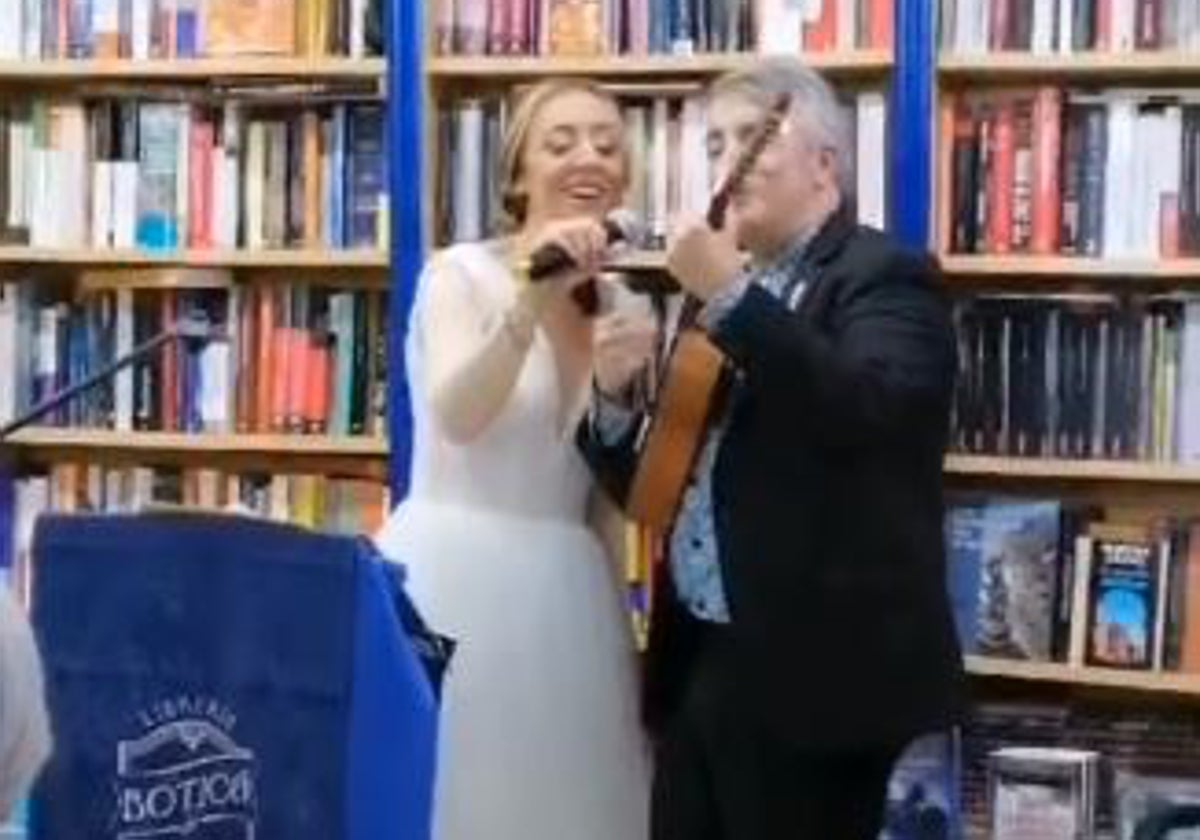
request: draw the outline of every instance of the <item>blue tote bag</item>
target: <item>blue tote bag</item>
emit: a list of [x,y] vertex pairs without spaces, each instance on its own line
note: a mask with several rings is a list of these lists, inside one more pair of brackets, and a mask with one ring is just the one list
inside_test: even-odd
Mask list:
[[365,540],[323,535],[273,523],[217,515],[153,514],[43,518],[35,535],[34,623],[45,660],[56,752],[33,793],[30,837],[39,840],[426,840],[430,833],[436,730],[436,688],[446,651],[409,606],[396,575]]

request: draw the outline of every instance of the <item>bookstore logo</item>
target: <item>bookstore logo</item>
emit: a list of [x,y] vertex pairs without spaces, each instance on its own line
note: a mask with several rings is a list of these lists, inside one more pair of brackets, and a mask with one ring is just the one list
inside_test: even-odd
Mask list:
[[138,715],[143,732],[139,737],[117,743],[116,808],[116,840],[165,840],[185,837],[191,840],[254,840],[256,819],[256,765],[254,753],[238,745],[231,736],[237,717],[218,702],[202,698],[186,697],[160,702]]

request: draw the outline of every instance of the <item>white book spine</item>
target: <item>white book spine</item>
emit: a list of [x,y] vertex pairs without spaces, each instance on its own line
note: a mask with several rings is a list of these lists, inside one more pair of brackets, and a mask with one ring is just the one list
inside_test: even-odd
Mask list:
[[1116,52],[1129,52],[1134,50],[1135,40],[1135,8],[1136,0],[1112,0],[1112,49]]
[[691,213],[701,213],[705,209],[710,190],[709,168],[705,145],[707,121],[703,103],[697,97],[690,97],[684,100],[681,116],[682,125],[680,153],[683,159],[680,168],[682,180],[681,189],[682,210]]
[[36,60],[42,57],[42,0],[23,0],[21,7],[23,12],[22,18],[23,56],[26,60]]
[[177,135],[177,151],[175,161],[176,186],[175,191],[175,218],[178,234],[178,248],[186,248],[191,244],[190,231],[190,215],[191,131],[192,116],[190,108],[184,104],[176,108],[176,118],[178,122]]
[[808,0],[761,0],[758,4],[758,23],[757,42],[759,51],[768,54],[796,55],[802,47],[801,35],[808,11]]
[[[363,58],[366,54],[366,42],[365,29],[367,0],[350,0],[351,13],[350,24],[350,54],[352,58]],[[483,30],[487,31],[486,21]],[[487,5],[483,5],[486,14]]]
[[62,105],[57,114],[60,130],[57,149],[53,152],[51,199],[53,203],[56,230],[54,234],[55,244],[65,247],[85,247],[89,242],[89,218],[91,171],[88,156],[87,118],[81,104]]
[[9,227],[28,228],[30,199],[28,184],[30,176],[30,157],[32,137],[31,125],[28,121],[9,123],[9,158],[8,165],[10,202],[8,210],[7,221]]
[[23,7],[20,0],[8,0],[14,6],[4,14],[0,14],[0,60],[19,61],[24,57],[24,50]]
[[245,206],[246,216],[245,245],[249,250],[261,249],[265,247],[265,181],[266,159],[266,125],[260,121],[253,121],[248,125],[245,180]]
[[457,113],[457,142],[453,183],[454,241],[474,241],[483,238],[485,202],[488,186],[485,182],[485,163],[483,154],[485,130],[485,117],[482,104],[476,100],[464,105]]
[[858,95],[856,112],[857,118],[856,180],[859,221],[864,224],[882,228],[886,221],[886,102],[881,92],[869,92]]
[[1033,4],[1033,21],[1031,47],[1034,54],[1044,55],[1052,53],[1054,46],[1054,37],[1057,24],[1054,13],[1054,0],[1039,0]]
[[135,245],[138,208],[138,192],[139,170],[137,161],[126,161],[122,160],[113,165],[113,242],[115,247],[121,249],[132,249]]
[[1105,195],[1103,243],[1104,256],[1112,258],[1125,258],[1133,256],[1128,236],[1128,203],[1133,195],[1134,174],[1131,165],[1134,141],[1135,104],[1131,98],[1114,93],[1108,100],[1108,145],[1105,169]]
[[670,220],[669,195],[669,114],[668,103],[665,98],[658,98],[653,102],[650,145],[651,171],[649,226],[652,234],[657,241],[667,237]]
[[[118,356],[123,356],[132,351],[134,344],[134,289],[123,287],[117,290],[116,309],[115,351]],[[134,398],[134,381],[132,368],[126,367],[118,373],[115,381],[114,406],[114,423],[116,430],[125,432],[133,430]]]
[[1073,26],[1075,7],[1075,3],[1081,0],[1059,0],[1058,13],[1057,52],[1061,54],[1069,54],[1073,52]]
[[20,374],[17,368],[18,312],[18,283],[2,282],[0,286],[0,423],[7,423],[17,415],[17,381]]
[[91,244],[93,248],[104,249],[112,247],[115,239],[114,222],[114,184],[115,164],[109,160],[95,160],[92,165],[92,199]]
[[227,341],[210,340],[201,352],[200,363],[200,375],[201,383],[199,399],[199,410],[204,431],[218,433],[228,432],[230,425],[230,417],[228,409],[231,389],[229,376],[230,346]]
[[133,60],[146,60],[150,58],[151,33],[154,0],[131,0],[131,19],[130,34],[131,52]]

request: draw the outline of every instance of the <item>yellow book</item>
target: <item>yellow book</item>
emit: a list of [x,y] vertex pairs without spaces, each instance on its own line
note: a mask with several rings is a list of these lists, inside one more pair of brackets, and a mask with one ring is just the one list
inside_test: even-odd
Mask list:
[[296,51],[296,0],[209,0],[205,8],[206,53],[218,57],[254,55],[294,55]]
[[603,16],[601,0],[551,0],[549,15],[549,44],[551,53],[557,55],[597,55],[603,51]]

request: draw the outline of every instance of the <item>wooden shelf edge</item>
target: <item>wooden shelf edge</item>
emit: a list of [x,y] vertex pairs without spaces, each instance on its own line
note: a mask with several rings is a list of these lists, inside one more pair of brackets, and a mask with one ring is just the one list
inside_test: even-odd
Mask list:
[[1200,465],[1138,461],[1069,459],[964,455],[950,454],[945,458],[945,469],[948,475],[1000,478],[1021,478],[1059,480],[1113,481],[1194,485],[1200,490]]
[[1078,666],[1055,662],[1036,662],[967,655],[965,659],[966,671],[975,676],[1085,687],[1122,689],[1126,690],[1195,696],[1200,697],[1200,675],[1174,672],[1125,670]]
[[[1026,278],[1043,280],[1049,278],[1072,279],[1104,278],[1159,279],[1175,281],[1200,281],[1200,258],[1155,259],[1113,259],[1057,256],[940,254],[938,258],[944,274],[951,278]],[[665,270],[665,253],[655,250],[632,250],[617,257],[611,264],[612,268],[637,271]]]
[[383,270],[388,268],[390,260],[387,251],[370,249],[320,250],[293,249],[249,250],[190,250],[162,253],[134,250],[105,250],[81,248],[47,248],[27,246],[0,246],[0,264],[104,266],[170,266],[301,269],[332,269],[347,268]]
[[386,72],[386,60],[381,58],[254,56],[221,58],[167,59],[134,60],[130,59],[71,59],[24,61],[0,60],[0,82],[99,81],[202,81],[213,79],[248,79],[263,78],[305,80],[363,80],[382,79]]
[[1159,278],[1177,280],[1188,279],[1200,281],[1200,258],[1184,258],[1168,260],[1140,259],[1120,259],[1019,255],[1008,256],[945,254],[938,256],[944,273],[950,276],[967,277],[1095,278]]
[[[502,56],[432,56],[427,61],[426,70],[431,77],[446,79],[486,79],[499,80],[559,75],[582,75],[602,77],[697,76],[713,75],[745,66],[761,55],[756,53],[703,53],[690,56],[657,55],[647,56]],[[823,72],[843,74],[869,74],[886,72],[892,67],[893,59],[890,50],[856,50],[836,53],[819,53],[803,56],[810,65]]]
[[388,454],[387,442],[381,438],[366,436],[337,437],[318,435],[175,433],[163,432],[122,432],[103,430],[37,427],[22,430],[1,445],[33,449],[101,449],[176,453],[202,455],[210,454],[283,455],[299,457],[356,457],[385,458]]
[[1012,51],[1006,52],[957,54],[948,52],[941,53],[938,60],[938,73],[945,77],[964,77],[995,81],[1013,77],[1055,76],[1112,78],[1149,76],[1194,77],[1200,74],[1200,53],[1171,51],[1096,52],[1065,55],[1055,54],[1036,54]]

